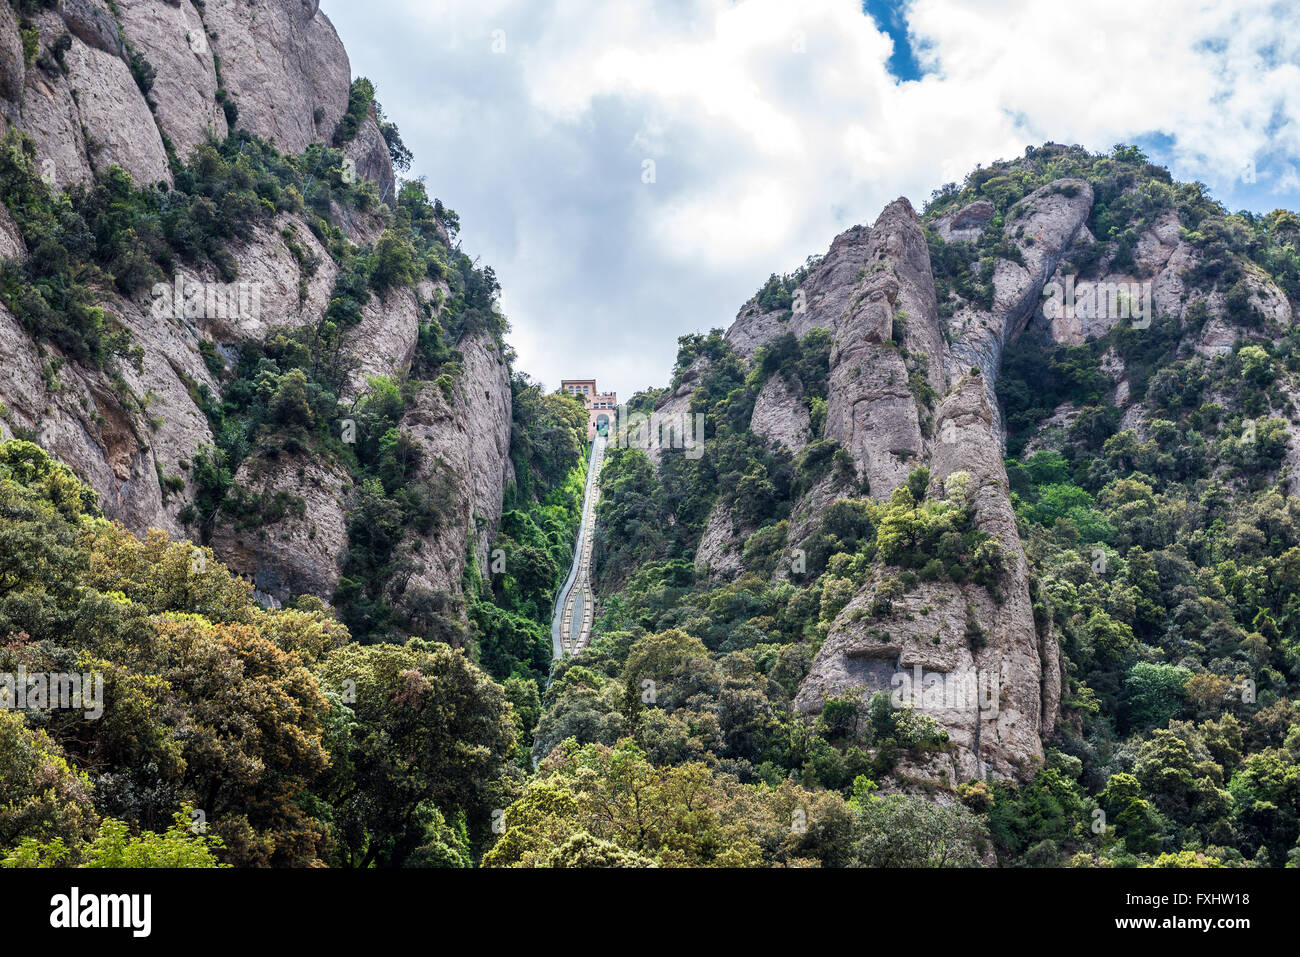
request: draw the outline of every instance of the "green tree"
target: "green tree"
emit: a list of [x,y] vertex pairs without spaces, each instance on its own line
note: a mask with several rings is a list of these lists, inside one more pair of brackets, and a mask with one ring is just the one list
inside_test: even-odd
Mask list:
[[355,867],[401,866],[426,839],[426,828],[414,812],[427,801],[449,819],[464,813],[472,834],[488,830],[495,787],[516,743],[515,717],[502,689],[466,659],[463,653],[440,644],[413,638],[404,645],[346,646],[331,653],[319,670],[322,685],[336,695],[348,718],[330,742],[334,763],[320,795],[329,806],[329,817],[342,864]]
[[920,798],[898,795],[870,799],[861,805],[855,831],[853,866],[879,868],[973,867],[979,865],[988,845],[988,834],[984,824],[967,809],[958,805],[945,807]]

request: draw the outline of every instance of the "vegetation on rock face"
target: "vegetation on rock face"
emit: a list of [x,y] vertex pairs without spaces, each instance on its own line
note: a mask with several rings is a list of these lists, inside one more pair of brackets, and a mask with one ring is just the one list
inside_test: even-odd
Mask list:
[[[1131,861],[1134,853],[1208,849],[1213,859],[1284,865],[1293,854],[1300,828],[1293,800],[1274,805],[1254,787],[1252,769],[1271,761],[1296,771],[1288,735],[1298,723],[1293,701],[1300,672],[1300,645],[1291,568],[1299,544],[1300,502],[1273,483],[1286,448],[1286,420],[1292,413],[1286,393],[1269,396],[1243,371],[1249,362],[1261,367],[1263,348],[1248,346],[1211,360],[1188,355],[1158,367],[1146,388],[1150,414],[1142,433],[1119,427],[1119,411],[1103,403],[1095,417],[1080,416],[1059,440],[1058,451],[1042,451],[1007,464],[1029,557],[1039,572],[1037,600],[1062,637],[1063,650],[1075,667],[1067,693],[1071,719],[1058,735],[1058,747],[1073,760],[1080,794],[1097,795],[1123,841],[1100,851],[1106,860]],[[1280,369],[1292,369],[1296,339],[1291,335],[1272,344],[1265,357]],[[1154,761],[1175,760],[1183,770],[1156,773]],[[1236,743],[1206,751],[1205,735]],[[1178,789],[1197,794],[1194,800],[1170,798]],[[1242,413],[1257,408],[1257,420]]]
[[[72,474],[26,443],[0,445],[0,529],[6,543],[0,587],[0,671],[76,668],[105,674],[107,713],[99,722],[37,708],[5,722],[3,751],[30,763],[6,775],[0,859],[18,866],[394,865],[470,866],[482,851],[492,808],[509,803],[514,762],[528,752],[550,648],[537,639],[549,617],[549,596],[572,544],[581,499],[585,413],[573,400],[547,395],[518,375],[512,385],[515,473],[499,542],[509,574],[469,568],[463,602],[451,593],[405,594],[412,537],[454,524],[459,481],[400,429],[403,417],[428,384],[454,409],[462,403],[460,342],[471,335],[508,365],[496,278],[454,246],[459,219],[412,180],[385,206],[371,185],[349,175],[341,152],[315,144],[301,157],[284,156],[242,131],[175,164],[175,189],[138,188],[116,167],[90,187],[55,192],[37,175],[34,148],[11,132],[0,156],[0,193],[31,253],[22,263],[4,262],[0,294],[33,339],[76,363],[114,375],[117,358],[140,359],[112,311],[182,265],[238,279],[231,244],[256,228],[280,230],[281,214],[305,223],[339,269],[329,307],[309,324],[273,327],[263,339],[220,349],[203,339],[203,357],[218,388],[185,382],[216,437],[167,488],[194,491],[180,518],[203,544],[218,525],[250,530],[306,518],[302,499],[242,486],[239,471],[315,462],[351,477],[349,546],[331,611],[316,597],[272,613],[253,604],[251,587],[219,566],[210,551],[152,533],[144,542],[96,517],[94,497]],[[370,308],[409,288],[420,293],[421,330],[408,377],[374,379],[353,399],[344,338]],[[336,224],[344,210],[383,225],[374,244],[357,247]],[[281,234],[308,282],[321,266],[291,224]],[[192,810],[214,836],[188,841],[172,815]],[[394,125],[380,127],[401,168],[404,148]],[[394,741],[421,754],[411,764]],[[378,790],[357,791],[361,775]]]
[[[1049,145],[936,192],[924,221],[979,199],[993,203],[995,216],[978,241],[947,243],[928,233],[941,313],[991,305],[993,269],[1000,259],[1016,260],[1004,232],[1027,194],[1064,176],[1085,179],[1096,195],[1087,225],[1097,242],[1068,251],[1064,269],[1088,278],[1135,267],[1138,238],[1164,215],[1176,215],[1195,254],[1183,320],[1158,314],[1146,330],[1122,323],[1080,346],[1055,345],[1037,323],[1006,351],[997,388],[1008,437],[1007,475],[1031,570],[1035,618],[1061,642],[1067,678],[1057,732],[1047,743],[1045,765],[1025,781],[950,781],[943,785],[971,818],[939,822],[947,834],[969,836],[951,859],[989,847],[1001,862],[1033,866],[1284,866],[1300,855],[1300,687],[1300,582],[1291,579],[1300,549],[1300,502],[1288,494],[1287,448],[1294,426],[1300,334],[1270,326],[1253,303],[1246,275],[1257,268],[1294,299],[1299,230],[1292,214],[1229,214],[1196,185],[1179,185],[1132,147],[1101,156]],[[848,812],[862,838],[841,837],[858,862],[884,863],[900,842],[933,863],[950,858],[924,850],[934,827],[918,809],[862,802],[864,782],[891,779],[901,755],[943,754],[947,745],[937,728],[912,727],[919,713],[855,697],[831,698],[812,725],[794,718],[790,704],[832,622],[880,565],[893,569],[873,594],[883,611],[925,578],[964,581],[997,593],[1002,558],[994,542],[970,525],[963,497],[918,471],[887,503],[860,498],[851,458],[819,436],[792,461],[748,430],[759,385],[773,373],[819,388],[807,362],[824,340],[783,338],[745,363],[715,334],[684,339],[672,389],[694,365],[692,410],[706,413],[708,453],[700,463],[665,454],[658,472],[638,450],[616,450],[606,464],[597,545],[603,609],[590,650],[557,666],[533,744],[545,774],[506,819],[546,836],[531,843],[521,831],[494,849],[493,864],[563,860],[565,846],[674,864],[661,848],[588,822],[586,784],[570,783],[592,759],[635,746],[664,787],[669,773],[704,765],[717,788],[804,788]],[[719,514],[742,544],[733,569],[710,574],[695,561]],[[1194,347],[1215,313],[1241,333],[1235,346],[1215,354]],[[758,295],[762,310],[787,308],[794,286],[774,276]],[[887,823],[899,842],[879,847],[870,836]],[[804,514],[802,500],[816,489],[825,505]],[[979,621],[967,622],[973,648],[986,639]],[[1127,391],[1116,395],[1116,367]]]
[[559,394],[549,394],[517,373],[512,382],[511,460],[516,482],[508,490],[497,538],[492,547],[489,567],[480,571],[480,579],[470,591],[470,616],[483,665],[497,679],[515,678],[532,685],[534,695],[549,675],[552,652],[551,631],[552,605],[572,559],[586,478],[586,411],[575,398]]
[[374,101],[375,91],[373,84],[366,78],[360,77],[353,81],[349,92],[348,105],[333,135],[333,145],[340,148],[355,139]]
[[[705,417],[705,457],[611,448],[602,475],[595,554],[599,606],[593,642],[580,656],[551,662],[550,606],[572,554],[586,473],[585,411],[573,400],[511,375],[510,473],[496,536],[481,564],[475,527],[459,592],[407,587],[420,568],[416,539],[461,520],[462,481],[402,429],[420,396],[462,414],[467,335],[510,362],[495,276],[458,249],[458,217],[411,181],[388,203],[348,173],[342,151],[374,108],[398,168],[410,155],[360,79],[332,143],[289,158],[242,131],[175,164],[175,188],[140,188],[114,168],[91,186],[55,193],[39,177],[32,144],[12,132],[0,147],[0,194],[30,254],[0,267],[0,298],[40,346],[107,376],[139,355],[112,310],[182,264],[238,279],[231,243],[253,228],[282,230],[282,214],[303,222],[339,269],[327,307],[304,323],[273,328],[261,341],[203,352],[217,389],[191,384],[216,440],[187,464],[193,503],[181,516],[199,545],[135,536],[100,517],[94,493],[28,442],[0,444],[0,672],[102,673],[105,714],[95,721],[72,709],[0,710],[0,862],[7,866],[921,866],[1287,865],[1300,853],[1300,502],[1287,492],[1300,333],[1270,326],[1250,291],[1261,274],[1300,299],[1300,223],[1292,213],[1232,214],[1126,147],[1102,157],[1050,144],[935,192],[924,221],[982,199],[995,213],[976,241],[948,243],[926,232],[942,316],[992,305],[996,265],[1022,258],[1009,234],[1028,194],[1066,176],[1089,182],[1091,242],[1070,248],[1063,268],[1085,278],[1137,268],[1142,233],[1170,213],[1195,253],[1184,317],[1160,316],[1144,331],[1122,323],[1080,346],[1055,345],[1039,321],[1007,349],[998,381],[1010,498],[1030,565],[1035,622],[1065,657],[1062,716],[1042,764],[1018,780],[911,779],[907,768],[946,768],[955,746],[936,720],[881,693],[830,695],[815,715],[798,716],[792,702],[837,620],[871,627],[938,581],[963,595],[970,650],[989,640],[974,603],[1002,602],[1008,557],[978,519],[970,475],[916,469],[887,501],[871,497],[849,452],[824,437],[832,340],[826,329],[779,336],[746,359],[719,332],[683,337],[669,392],[690,384],[690,412]],[[335,469],[349,480],[348,546],[335,592],[269,611],[203,547],[218,526],[248,529],[302,518],[303,501],[240,484],[241,468],[302,459]],[[375,307],[417,292],[421,327],[408,374],[370,379],[356,396],[344,341]],[[810,441],[796,453],[766,441],[751,428],[760,393],[777,376],[806,409]],[[815,260],[795,275],[769,278],[754,300],[761,312],[787,312]],[[337,224],[340,209],[370,216],[372,241],[356,246]],[[1225,350],[1195,347],[1212,320],[1241,332]],[[281,234],[308,281],[320,267],[293,229]],[[645,412],[667,393],[655,389],[630,402]]]

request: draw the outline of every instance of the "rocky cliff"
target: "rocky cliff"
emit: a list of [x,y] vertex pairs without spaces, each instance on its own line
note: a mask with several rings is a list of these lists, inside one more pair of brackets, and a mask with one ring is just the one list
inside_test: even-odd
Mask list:
[[[976,688],[996,682],[998,706],[982,710],[978,695],[926,711],[946,728],[953,743],[951,779],[981,777],[988,771],[1006,776],[1041,754],[1041,737],[1051,729],[1060,680],[1056,659],[1036,631],[1029,592],[1028,571],[1011,507],[1000,442],[985,374],[962,374],[944,335],[964,344],[961,328],[940,325],[936,288],[923,227],[910,203],[902,198],[885,209],[870,231],[863,263],[831,328],[834,334],[826,434],[850,452],[872,497],[886,501],[917,466],[929,466],[932,488],[941,494],[950,475],[967,474],[978,526],[1001,543],[1009,567],[1000,602],[980,586],[926,582],[894,603],[886,615],[863,614],[887,576],[885,568],[837,617],[795,704],[806,713],[819,713],[826,696],[857,688],[864,695],[895,688],[895,674],[938,676],[949,686]],[[1000,322],[974,323],[972,338],[998,344],[1033,290],[1023,290],[1003,309],[994,304]],[[966,634],[972,614],[988,638],[980,649],[973,648]],[[996,364],[997,347],[970,344],[967,352],[985,351]]]
[[[91,183],[117,165],[140,187],[171,184],[196,147],[239,130],[261,137],[287,156],[303,154],[313,143],[330,143],[349,106],[351,69],[339,37],[315,0],[114,0],[65,0],[61,3],[0,3],[0,132],[21,131],[35,145],[37,170],[57,191]],[[105,513],[138,533],[157,527],[176,537],[198,535],[192,516],[199,490],[193,476],[197,456],[217,443],[210,414],[246,344],[258,348],[282,329],[318,326],[331,304],[344,256],[375,241],[390,222],[396,180],[373,104],[341,148],[350,169],[372,183],[380,205],[362,209],[331,208],[327,219],[342,233],[332,240],[302,212],[281,212],[228,245],[230,260],[221,269],[179,260],[166,282],[217,284],[234,280],[257,289],[261,308],[238,317],[157,315],[149,288],[130,295],[97,285],[100,306],[129,332],[137,360],[108,369],[77,362],[55,345],[34,336],[18,314],[0,303],[0,349],[8,360],[0,374],[0,432],[30,436],[77,471],[99,492]],[[425,385],[400,426],[422,449],[422,470],[445,473],[446,515],[408,547],[418,558],[414,581],[455,594],[470,555],[483,561],[497,525],[508,470],[511,393],[505,352],[491,331],[467,331],[454,344],[460,357],[446,386]],[[235,485],[254,496],[295,503],[286,515],[258,527],[216,521],[210,544],[231,568],[253,579],[267,600],[283,601],[305,592],[330,600],[345,560],[355,479],[342,463],[309,450],[247,457],[232,477]],[[339,392],[345,403],[363,399],[372,376],[403,378],[411,368],[422,323],[443,314],[451,294],[446,282],[427,280],[367,296],[357,322],[343,331],[337,365],[350,371]],[[22,233],[0,206],[0,257],[21,259],[27,252]]]
[[[985,198],[939,203],[922,219],[905,198],[890,204],[871,227],[856,226],[835,239],[827,253],[800,273],[790,306],[763,307],[758,296],[743,307],[725,337],[737,353],[750,358],[787,331],[800,338],[817,327],[833,333],[827,410],[821,435],[810,434],[807,410],[782,377],[771,377],[756,402],[751,429],[769,443],[800,451],[809,440],[830,439],[849,452],[857,472],[856,481],[832,473],[803,494],[790,513],[786,542],[796,548],[808,539],[830,502],[863,492],[884,504],[921,465],[929,470],[927,498],[971,505],[977,528],[1000,546],[1003,574],[998,588],[925,579],[897,592],[898,569],[878,560],[867,581],[835,617],[794,702],[810,718],[832,697],[912,689],[913,702],[947,731],[950,747],[941,753],[900,765],[902,776],[952,782],[994,776],[1026,778],[1039,766],[1061,707],[1063,660],[1049,609],[1038,606],[1005,467],[1007,429],[996,392],[1005,354],[1030,329],[1059,345],[1086,344],[1119,325],[1145,331],[1153,319],[1173,321],[1173,354],[1211,357],[1232,352],[1244,342],[1275,343],[1292,325],[1292,302],[1264,270],[1237,254],[1228,257],[1235,284],[1205,267],[1207,240],[1174,209],[1137,203],[1143,188],[1131,173],[1106,200],[1139,208],[1101,241],[1088,228],[1101,208],[1087,177],[1042,173],[1075,153],[1051,144],[1023,163],[1042,183],[1000,204]],[[747,571],[740,555],[747,535],[720,503],[707,522],[695,559],[713,578],[730,578]],[[1123,423],[1143,437],[1156,409],[1129,398],[1128,369],[1112,347],[1100,362]],[[1099,291],[1103,305],[1054,310],[1049,294],[1074,282]],[[1078,407],[1063,402],[1028,448],[1050,447],[1079,414]],[[686,408],[700,371],[698,363],[663,410]],[[1149,313],[1137,313],[1144,292],[1151,297]],[[1113,308],[1132,292],[1131,311]]]

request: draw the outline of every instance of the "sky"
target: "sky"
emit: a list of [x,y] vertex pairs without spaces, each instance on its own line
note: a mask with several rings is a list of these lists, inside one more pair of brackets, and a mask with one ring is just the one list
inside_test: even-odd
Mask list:
[[585,0],[323,0],[359,75],[367,76],[416,159],[410,173],[460,215],[462,249],[497,271],[518,368],[552,389],[565,377],[591,378],[622,396],[668,383],[680,335],[725,327],[770,274],[793,271],[849,226],[872,222],[888,202],[906,195],[919,210],[934,188],[1049,140],[1106,151],[1117,143],[1136,143],[1180,180],[1202,180],[1230,209],[1300,208],[1300,4],[1290,0],[1088,0]]

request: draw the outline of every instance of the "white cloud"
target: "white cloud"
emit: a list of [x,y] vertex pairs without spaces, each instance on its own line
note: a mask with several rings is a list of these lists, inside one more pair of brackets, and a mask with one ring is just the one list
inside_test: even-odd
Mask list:
[[[854,222],[868,222],[894,197],[907,194],[919,207],[932,188],[1047,139],[1105,149],[1117,142],[1159,135],[1177,177],[1204,179],[1222,195],[1271,208],[1298,189],[1294,167],[1300,148],[1300,7],[1288,1],[1096,0],[1086,5],[1013,0],[913,0],[905,14],[927,76],[900,85],[886,68],[892,44],[854,0],[585,0],[373,0],[369,4],[324,0],[360,72],[368,75],[417,156],[416,172],[463,217],[465,245],[498,270],[522,368],[553,384],[564,374],[597,374],[623,392],[667,381],[678,334],[725,325],[769,272],[790,270]],[[1239,175],[1252,159],[1259,169],[1258,184],[1244,187]],[[640,180],[645,159],[656,161],[656,182]],[[493,37],[505,39],[505,53],[492,53]]]

